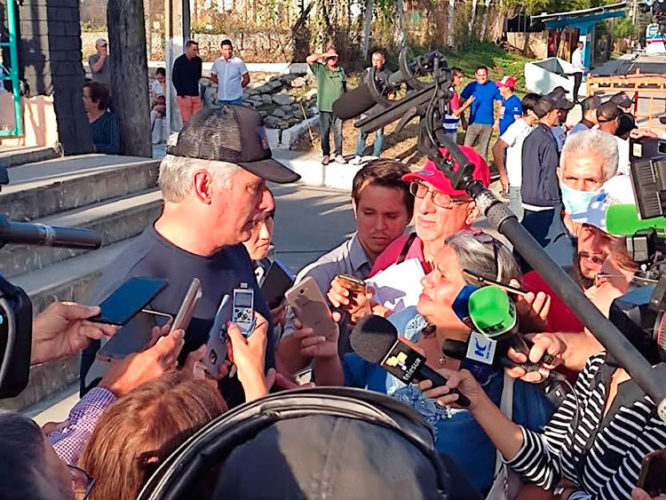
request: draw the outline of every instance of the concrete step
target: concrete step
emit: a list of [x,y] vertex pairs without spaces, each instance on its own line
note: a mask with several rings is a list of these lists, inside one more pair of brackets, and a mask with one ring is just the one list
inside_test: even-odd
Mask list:
[[156,185],[160,161],[152,159],[103,155],[83,155],[78,157],[71,157],[15,167],[9,170],[10,185],[4,188],[0,197],[0,212],[8,215],[10,219],[21,221],[38,219],[67,210],[78,208],[149,189]]
[[40,162],[60,157],[61,153],[56,148],[36,146],[34,147],[4,147],[0,148],[0,166],[9,167],[13,167],[29,163]]
[[[131,240],[127,240],[58,263],[36,271],[17,276],[11,279],[12,283],[24,289],[30,296],[33,303],[33,310],[35,314],[42,310],[56,298],[61,301],[71,300],[86,303],[96,280],[104,267],[110,263]],[[78,379],[80,354],[66,359],[32,367],[28,387],[16,398],[0,400],[0,408],[14,410],[26,408],[40,401],[70,385]]]
[[[162,203],[160,191],[154,189],[135,195],[130,195],[94,205],[68,211],[34,221],[44,224],[93,230],[101,234],[104,247],[137,235],[142,232],[144,228],[158,217],[161,211]],[[0,250],[0,273],[9,277],[44,268],[55,263],[83,254],[86,250],[78,250],[20,245],[8,245]]]

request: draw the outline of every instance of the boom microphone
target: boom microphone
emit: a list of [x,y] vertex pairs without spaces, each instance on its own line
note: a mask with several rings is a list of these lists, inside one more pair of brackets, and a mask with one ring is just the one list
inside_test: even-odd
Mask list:
[[[379,365],[394,376],[406,384],[424,380],[431,380],[434,387],[446,385],[447,380],[427,365],[425,357],[398,338],[398,333],[394,325],[385,318],[371,314],[360,320],[354,328],[350,336],[351,345],[355,352],[368,362]],[[470,400],[456,389],[452,389],[450,393],[460,395],[456,403],[463,407],[469,406]]]
[[372,108],[376,103],[367,85],[361,80],[358,87],[348,92],[343,93],[332,105],[333,114],[340,119],[345,120],[354,118],[364,113]]
[[58,227],[35,223],[24,223],[11,221],[5,216],[0,216],[0,246],[7,244],[22,244],[57,247],[76,249],[98,249],[101,245],[101,236],[97,233],[89,230]]

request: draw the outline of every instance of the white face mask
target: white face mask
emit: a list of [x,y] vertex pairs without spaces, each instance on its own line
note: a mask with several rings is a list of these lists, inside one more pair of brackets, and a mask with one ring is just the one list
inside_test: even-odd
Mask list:
[[593,191],[582,191],[574,189],[561,182],[560,185],[562,197],[562,202],[567,213],[570,214],[578,213],[586,211],[593,200],[601,194],[601,188]]

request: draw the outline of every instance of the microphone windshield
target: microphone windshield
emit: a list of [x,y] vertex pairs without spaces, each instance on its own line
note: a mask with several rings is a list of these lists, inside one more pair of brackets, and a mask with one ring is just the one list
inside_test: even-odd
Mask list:
[[397,340],[398,333],[396,327],[388,320],[380,316],[374,315],[369,315],[360,320],[354,328],[350,336],[350,342],[352,347],[357,354],[367,361],[376,364],[380,364]]
[[640,220],[636,205],[628,204],[617,204],[609,206],[606,215],[606,224],[607,230],[610,234],[630,236],[641,230],[654,228],[661,231],[666,230],[666,218],[662,217],[658,217]]
[[514,304],[505,291],[495,286],[485,286],[473,292],[470,296],[468,305],[469,307],[470,318],[478,331],[490,338],[494,338],[512,330],[516,324],[517,318]]

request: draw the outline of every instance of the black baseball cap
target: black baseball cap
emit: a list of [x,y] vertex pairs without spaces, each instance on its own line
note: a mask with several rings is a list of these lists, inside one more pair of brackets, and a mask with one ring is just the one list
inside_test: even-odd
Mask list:
[[167,154],[212,161],[222,161],[236,164],[248,171],[266,180],[282,184],[294,182],[300,179],[300,175],[273,159],[261,116],[252,108],[234,105],[224,105],[220,108],[204,110],[194,115],[179,133],[176,145],[167,149]]
[[585,113],[591,110],[595,110],[599,108],[602,103],[600,97],[596,95],[594,95],[586,98],[581,102],[582,112]]
[[599,123],[603,123],[608,122],[615,120],[620,117],[621,113],[622,113],[619,107],[615,103],[608,101],[599,106],[597,110],[597,119]]
[[542,118],[548,114],[551,110],[557,109],[570,110],[574,105],[563,96],[564,95],[551,93],[541,97],[534,106],[534,111],[538,118]]
[[622,108],[629,108],[633,102],[625,92],[619,92],[610,97],[609,101],[613,103]]

